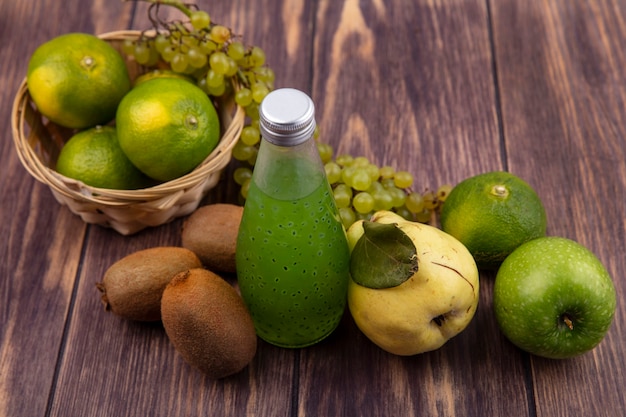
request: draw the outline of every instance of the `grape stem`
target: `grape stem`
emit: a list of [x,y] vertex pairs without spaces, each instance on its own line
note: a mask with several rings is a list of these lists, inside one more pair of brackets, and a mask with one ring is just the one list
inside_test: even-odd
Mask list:
[[132,1],[134,2],[141,1],[149,3],[156,5],[162,5],[171,6],[177,9],[188,17],[190,17],[193,11],[190,9],[190,5],[176,0],[121,0],[127,2]]

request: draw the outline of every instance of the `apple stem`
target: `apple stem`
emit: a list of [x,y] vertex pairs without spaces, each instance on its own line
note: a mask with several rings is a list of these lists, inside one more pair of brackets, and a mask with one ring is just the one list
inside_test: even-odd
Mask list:
[[562,320],[571,331],[574,328],[572,320],[568,314],[563,314],[561,317]]

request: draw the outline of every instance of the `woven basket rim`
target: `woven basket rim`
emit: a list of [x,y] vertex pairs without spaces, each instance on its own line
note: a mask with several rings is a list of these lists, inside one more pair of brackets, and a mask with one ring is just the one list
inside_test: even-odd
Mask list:
[[[25,76],[16,93],[11,112],[12,135],[19,159],[25,168],[34,178],[43,183],[62,195],[80,201],[86,201],[107,207],[115,207],[131,205],[159,200],[187,189],[196,186],[213,173],[222,170],[230,160],[232,150],[236,143],[243,127],[245,118],[245,110],[234,102],[221,104],[226,108],[219,109],[221,123],[225,124],[223,119],[227,116],[230,120],[225,128],[215,149],[192,171],[178,178],[147,188],[135,190],[118,190],[93,187],[76,180],[64,176],[44,164],[33,148],[28,142],[34,140],[26,136],[23,128],[27,122],[27,107],[32,105]],[[143,32],[136,30],[120,30],[96,35],[102,39],[118,41],[139,36]]]

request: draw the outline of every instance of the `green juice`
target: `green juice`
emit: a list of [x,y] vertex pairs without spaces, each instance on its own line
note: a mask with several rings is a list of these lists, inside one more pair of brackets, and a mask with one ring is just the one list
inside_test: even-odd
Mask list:
[[[237,243],[237,274],[242,296],[250,311],[259,337],[274,345],[293,348],[311,345],[325,338],[337,327],[345,309],[350,255],[344,230],[337,211],[332,193],[325,176],[287,159],[269,167],[273,172],[271,183],[258,185],[253,178],[247,197]],[[295,199],[285,199],[295,192],[301,195]]]

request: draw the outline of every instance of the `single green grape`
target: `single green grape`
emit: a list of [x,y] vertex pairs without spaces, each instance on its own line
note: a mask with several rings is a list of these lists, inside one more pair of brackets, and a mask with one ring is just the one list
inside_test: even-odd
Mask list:
[[352,189],[345,184],[338,184],[333,190],[335,200],[337,207],[341,208],[350,206],[352,199]]
[[355,168],[351,166],[344,166],[344,167],[341,173],[341,180],[346,184],[352,187],[352,180],[356,172],[356,168]]
[[348,229],[357,219],[355,212],[350,208],[348,207],[342,207],[344,208],[339,208],[339,212],[342,223],[345,229]]
[[249,88],[247,88],[243,87],[236,92],[235,95],[234,99],[237,104],[242,107],[246,107],[252,103],[252,94]]
[[224,75],[228,72],[229,68],[229,61],[227,56],[224,52],[218,51],[211,54],[209,60],[209,64],[211,69],[213,69],[216,73]]
[[251,154],[249,158],[245,161],[250,165],[253,166],[255,165],[258,154],[258,147],[254,146],[253,148],[252,146]]
[[399,208],[404,206],[406,201],[407,195],[404,190],[401,189],[396,187],[392,187],[386,189],[391,197],[392,208]]
[[441,186],[437,189],[436,196],[440,203],[446,202],[445,201],[452,190],[453,186],[449,184],[445,184]]
[[245,161],[254,155],[254,147],[247,145],[240,141],[238,141],[233,148],[232,152],[232,156],[237,160],[241,161]]
[[336,161],[340,166],[344,167],[349,166],[352,162],[353,158],[351,155],[347,154],[341,154],[336,157]]
[[374,164],[368,163],[364,168],[364,169],[372,182],[378,181],[378,180],[380,176],[380,171],[378,167]]
[[243,59],[245,55],[245,47],[242,43],[238,41],[235,41],[230,43],[227,49],[227,55],[231,58],[236,61],[239,61]]
[[133,55],[139,64],[144,65],[149,61],[150,57],[150,51],[148,46],[146,42],[140,42],[136,43],[134,47]]
[[333,185],[337,183],[341,180],[341,167],[333,161],[325,163],[324,167],[327,179],[329,184]]
[[269,94],[269,88],[263,83],[261,82],[257,82],[253,84],[251,88],[253,101],[260,104],[267,94]]
[[424,204],[424,208],[428,210],[434,210],[438,206],[438,202],[435,193],[431,191],[428,191],[423,194]]
[[265,61],[266,58],[265,53],[260,47],[254,46],[253,46],[250,51],[249,58],[250,63],[252,67],[260,67],[264,65]]
[[237,167],[233,173],[233,177],[236,183],[240,185],[241,185],[252,177],[252,171],[250,168],[246,167]]
[[223,74],[216,73],[213,69],[209,69],[207,72],[205,79],[206,78],[207,87],[211,88],[215,88],[220,86],[220,85],[224,84],[224,78]]
[[375,203],[374,198],[370,193],[366,192],[360,192],[353,197],[352,203],[355,210],[359,213],[365,214],[371,212],[374,208]]
[[187,47],[198,47],[199,45],[199,40],[195,34],[187,32],[183,32],[180,40],[179,43]]
[[160,54],[156,48],[155,43],[152,39],[148,42],[149,56],[148,61],[144,64],[147,66],[154,66],[159,62],[160,58]]
[[376,194],[376,193],[381,191],[385,188],[381,182],[377,181],[374,182],[373,181],[370,187],[367,191],[368,192],[371,194]]
[[374,210],[391,210],[393,207],[393,203],[391,195],[388,191],[383,189],[384,190],[379,191],[373,195],[374,199]]
[[351,186],[355,189],[359,191],[365,191],[369,189],[373,181],[367,171],[361,167],[356,167],[355,168],[353,164],[349,169],[354,169],[354,173],[350,180]]
[[177,52],[172,58],[171,63],[170,61],[171,69],[174,71],[178,73],[183,73],[187,70],[188,64],[188,60],[187,55],[181,52]]
[[171,45],[166,46],[162,52],[161,53],[161,57],[167,62],[171,62],[174,56],[178,54],[178,49],[176,46],[169,44]]
[[121,49],[123,53],[129,56],[134,56],[135,52],[136,41],[132,39],[124,39],[122,43]]
[[242,130],[241,137],[241,141],[245,144],[249,146],[253,146],[260,142],[260,133],[258,129],[254,127],[250,126],[245,126]]
[[258,120],[259,118],[259,108],[258,103],[257,103],[253,101],[247,106],[245,106],[245,113],[250,119],[254,120]]
[[225,74],[226,75],[230,77],[234,76],[238,71],[239,67],[235,60],[228,56],[227,55],[227,60],[226,62],[228,66],[227,67]]
[[230,31],[227,27],[220,25],[216,25],[211,28],[210,34],[210,38],[218,44],[222,44],[226,42],[230,39],[231,35]]
[[404,220],[413,221],[415,220],[414,215],[411,211],[406,208],[406,206],[402,206],[395,209],[395,213],[406,219]]
[[206,77],[201,77],[197,79],[196,84],[199,88],[201,88],[206,94],[210,94],[208,92],[208,89],[206,81]]
[[271,68],[264,66],[265,67],[260,67],[256,68],[254,72],[257,80],[260,81],[264,82],[269,85],[273,84],[275,80],[275,74],[273,70]]
[[431,211],[427,209],[423,209],[423,210],[415,214],[416,218],[417,221],[421,223],[429,223],[431,219]]
[[380,182],[384,188],[388,189],[393,188],[397,188],[396,186],[393,178],[382,178],[381,177]]
[[155,47],[157,51],[161,54],[162,54],[166,47],[170,46],[171,44],[170,40],[165,34],[161,33],[160,33],[155,37],[154,41]]
[[251,179],[252,178],[245,180],[241,186],[240,191],[240,193],[244,199],[247,198],[248,191],[250,187]]
[[328,144],[320,142],[316,142],[317,148],[321,159],[324,164],[331,161],[333,156],[333,147]]
[[407,195],[405,203],[407,209],[413,213],[418,213],[424,210],[424,200],[423,196],[419,193],[415,192],[412,192]]
[[382,179],[393,179],[395,173],[395,169],[393,167],[389,166],[384,166],[379,169],[379,173]]
[[207,90],[208,94],[215,97],[219,97],[225,94],[227,90],[227,85],[228,84],[224,83],[223,84],[213,87],[207,85]]
[[213,40],[209,39],[203,39],[199,42],[198,46],[202,52],[206,54],[207,55],[211,54],[215,51],[217,50],[217,45]]
[[187,53],[187,56],[189,64],[190,65],[195,68],[202,68],[206,65],[208,60],[207,55],[202,52],[199,47],[190,47]]
[[401,188],[410,188],[413,183],[413,175],[406,171],[397,171],[394,175],[394,182],[396,187]]
[[198,10],[191,13],[190,20],[192,27],[198,31],[203,29],[208,28],[211,22],[209,14],[206,11]]

